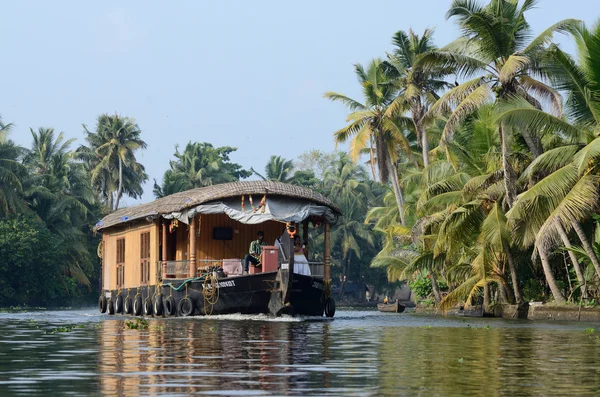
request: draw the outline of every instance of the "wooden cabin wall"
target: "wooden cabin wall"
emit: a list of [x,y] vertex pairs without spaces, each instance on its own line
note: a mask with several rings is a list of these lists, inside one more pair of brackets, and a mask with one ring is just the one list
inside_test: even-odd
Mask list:
[[[242,224],[230,218],[225,214],[217,214],[213,215],[204,215],[196,216],[195,221],[198,222],[196,230],[200,230],[196,242],[196,258],[199,260],[214,260],[238,258],[243,258],[248,252],[250,244],[253,240],[257,240],[257,231],[263,231],[265,235],[264,241],[269,245],[273,245],[275,241],[283,232],[285,228],[285,223],[274,221],[270,221],[254,225],[250,225]],[[213,240],[213,227],[229,227],[233,229],[233,239],[224,241],[220,240]]]
[[184,260],[189,260],[188,255],[188,249],[189,229],[189,225],[179,221],[179,226],[177,229],[176,258],[175,259],[179,261]]
[[125,238],[125,265],[124,288],[138,287],[141,283],[141,233],[150,232],[150,285],[157,283],[157,267],[156,265],[159,260],[159,232],[158,221],[151,224],[146,223],[129,225],[125,227],[110,229],[103,232],[104,249],[103,258],[103,289],[117,289],[117,283],[116,271],[117,267],[117,241],[121,238]]

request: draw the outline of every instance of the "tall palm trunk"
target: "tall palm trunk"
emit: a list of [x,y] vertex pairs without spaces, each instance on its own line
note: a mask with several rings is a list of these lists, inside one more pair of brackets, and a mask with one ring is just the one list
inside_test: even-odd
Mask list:
[[569,239],[567,234],[562,225],[557,221],[557,230],[565,247],[568,249],[568,253],[576,274],[581,290],[581,295],[583,299],[587,299],[587,291],[586,284],[583,273],[580,266],[576,256],[574,252],[570,250],[572,246]]
[[507,259],[511,276],[513,287],[513,291],[515,298],[516,303],[518,304],[522,302],[522,296],[518,284],[518,280],[516,268],[515,264],[514,259],[510,251],[509,247],[505,247],[505,252]]
[[373,146],[371,143],[370,148],[370,166],[372,174],[373,180],[376,181],[377,181],[377,177],[375,167],[375,160],[374,155]]
[[534,159],[538,157],[544,152],[542,147],[540,138],[536,136],[531,134],[528,129],[522,129],[521,133],[530,151],[532,152]]
[[541,260],[544,273],[547,281],[550,288],[555,301],[558,303],[562,304],[566,302],[565,298],[557,284],[551,268],[549,259],[546,250],[538,246],[537,249]]
[[428,167],[430,163],[429,158],[429,147],[427,135],[427,132],[423,123],[423,108],[420,100],[413,108],[412,115],[413,123],[414,123],[417,134],[420,139],[422,150],[423,161],[424,169]]
[[391,157],[388,155],[385,162],[388,169],[389,178],[390,178],[392,186],[396,200],[399,212],[400,221],[401,225],[405,225],[404,204],[403,193],[399,183],[397,170],[395,166],[392,161]]
[[499,133],[501,141],[502,162],[507,203],[510,209],[511,208],[516,199],[516,192],[515,173],[509,158],[507,137],[506,130],[501,123],[499,126]]
[[490,305],[491,301],[490,296],[490,288],[489,284],[485,284],[483,288],[483,308],[484,312],[488,310],[487,309]]
[[431,284],[432,284],[432,289],[436,303],[436,304],[440,302],[442,299],[441,292],[439,288],[439,286],[437,282],[436,277],[433,272],[433,271],[430,270],[429,272]]
[[119,183],[116,200],[114,210],[116,211],[117,210],[119,206],[119,202],[122,195],[122,184],[123,174],[122,161],[120,155],[119,158]]
[[588,255],[599,277],[600,277],[600,264],[592,246],[587,237],[580,223],[578,222],[573,222],[572,224],[578,236],[582,243],[584,249]]

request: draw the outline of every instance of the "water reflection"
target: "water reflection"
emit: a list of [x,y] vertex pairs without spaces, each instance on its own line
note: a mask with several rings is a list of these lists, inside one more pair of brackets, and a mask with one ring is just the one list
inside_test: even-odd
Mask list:
[[[122,317],[84,317],[81,312],[68,312],[61,314],[43,314],[34,322],[29,321],[29,315],[2,315],[0,323],[0,395],[179,395],[199,394],[218,395],[424,395],[428,396],[471,395],[499,396],[596,395],[600,394],[600,329],[593,333],[583,331],[591,325],[573,324],[545,324],[513,321],[448,319],[405,315],[382,315],[371,312],[340,312],[335,321],[267,321],[263,318],[229,317],[218,319],[184,319],[150,320],[150,329],[143,331],[126,329]],[[64,322],[78,322],[86,326],[67,333],[44,334]]]

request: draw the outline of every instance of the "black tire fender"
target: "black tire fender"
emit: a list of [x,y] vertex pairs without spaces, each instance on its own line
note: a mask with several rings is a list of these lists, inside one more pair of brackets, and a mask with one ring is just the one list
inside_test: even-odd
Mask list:
[[161,316],[163,313],[163,296],[161,295],[156,295],[154,298],[154,312],[157,316]]
[[109,315],[113,315],[115,314],[115,310],[114,305],[112,298],[109,298],[107,302],[107,310]]
[[142,314],[143,304],[142,297],[139,295],[135,297],[133,304],[133,314],[136,316],[138,316]]
[[328,297],[325,303],[325,315],[330,318],[332,318],[334,317],[336,308],[335,307],[335,303],[334,299],[330,297],[329,299]]
[[132,297],[127,296],[124,300],[124,313],[127,314],[132,314],[133,310],[133,302],[131,298]]
[[153,306],[152,299],[149,297],[144,300],[143,309],[144,315],[148,316],[152,316],[153,314]]
[[165,306],[165,313],[169,316],[173,316],[176,314],[177,310],[177,305],[174,298],[170,296],[166,299]]
[[98,306],[100,313],[106,313],[107,309],[107,299],[105,295],[100,295],[98,302]]
[[114,304],[116,313],[123,313],[123,299],[122,295],[118,295],[115,299]]
[[181,299],[178,304],[178,314],[181,316],[191,316],[194,312],[194,304],[192,300],[188,297],[184,297],[186,298]]

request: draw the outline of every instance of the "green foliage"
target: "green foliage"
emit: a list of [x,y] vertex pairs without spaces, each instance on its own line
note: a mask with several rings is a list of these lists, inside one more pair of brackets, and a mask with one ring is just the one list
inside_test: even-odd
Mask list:
[[48,330],[43,333],[47,334],[66,333],[73,331],[74,329],[81,328],[85,328],[85,324],[82,324],[78,325],[68,325],[57,327],[53,329],[48,331]]
[[145,330],[149,328],[149,324],[147,320],[144,318],[137,317],[135,320],[129,320],[125,321],[125,327],[129,329],[141,330]]
[[83,161],[90,176],[92,185],[112,211],[118,209],[120,198],[125,194],[134,198],[140,198],[143,192],[142,184],[148,180],[148,176],[143,165],[138,162],[135,155],[137,150],[146,149],[146,144],[141,138],[142,131],[133,118],[116,115],[103,114],[98,117],[95,132],[90,131],[84,124],[84,132],[88,146],[81,146],[77,152],[77,156]]
[[231,162],[230,154],[238,149],[227,146],[214,148],[210,143],[189,142],[181,153],[176,146],[175,160],[170,161],[170,167],[164,174],[161,186],[155,180],[153,193],[158,198],[178,192],[200,187],[236,181],[250,176],[252,172],[243,169],[241,165]]
[[429,277],[425,276],[420,272],[416,278],[409,282],[410,289],[411,287],[412,292],[420,298],[425,298],[429,296],[432,292],[432,288],[431,283]]
[[0,219],[0,250],[0,306],[15,306],[19,305],[32,306],[58,306],[68,304],[73,296],[77,296],[77,285],[71,277],[64,275],[61,261],[67,254],[68,246],[64,245],[59,237],[50,232],[42,222],[30,216],[17,215]]

